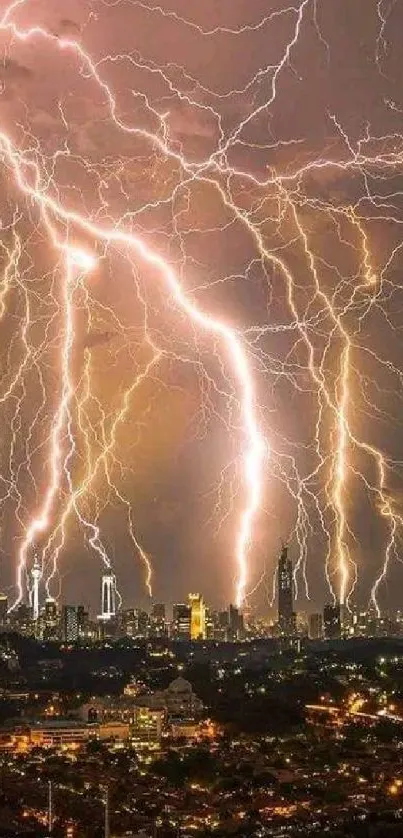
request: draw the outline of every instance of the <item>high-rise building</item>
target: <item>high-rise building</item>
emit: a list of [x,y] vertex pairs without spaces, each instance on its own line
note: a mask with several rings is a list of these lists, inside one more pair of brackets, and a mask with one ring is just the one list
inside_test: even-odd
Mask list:
[[292,562],[288,555],[288,546],[284,545],[281,552],[278,564],[277,584],[278,588],[278,618],[279,628],[282,635],[289,636],[295,634],[296,620],[293,605],[293,573]]
[[59,638],[60,632],[59,616],[56,602],[52,597],[48,597],[45,602],[44,612],[41,616],[42,628],[42,635],[45,640],[55,640]]
[[153,619],[158,620],[165,621],[166,617],[166,608],[164,603],[154,603],[152,607],[151,615]]
[[327,604],[324,608],[324,634],[326,639],[336,639],[341,637],[341,611],[339,602],[334,604]]
[[32,615],[34,620],[38,620],[40,611],[39,598],[39,588],[40,582],[42,575],[42,570],[39,561],[37,553],[35,551],[34,559],[34,563],[31,570],[32,585],[31,592],[31,597],[30,602],[32,610]]
[[229,611],[227,610],[216,612],[215,618],[214,639],[221,641],[227,641],[229,632]]
[[147,611],[140,609],[136,609],[137,621],[137,632],[139,637],[148,637],[150,632],[150,619],[149,615]]
[[0,625],[4,625],[5,624],[7,620],[8,608],[8,599],[7,595],[3,594],[0,594]]
[[35,634],[35,622],[32,618],[32,608],[23,602],[22,601],[12,613],[10,622],[13,627],[19,633],[24,636],[31,636]]
[[313,640],[322,639],[323,637],[323,617],[321,613],[312,613],[309,617],[309,638]]
[[101,610],[100,619],[107,620],[116,616],[116,577],[110,568],[109,570],[102,575],[101,588]]
[[189,640],[191,635],[191,608],[188,604],[180,603],[173,606],[173,621],[172,626],[174,639],[183,640]]
[[83,605],[65,605],[62,609],[62,634],[64,642],[76,642],[84,636],[88,615]]
[[150,632],[151,636],[156,637],[164,637],[167,633],[166,612],[164,603],[154,603],[152,607],[150,623]]
[[215,633],[215,621],[213,612],[211,612],[210,608],[206,606],[205,613],[206,639],[211,640],[209,639],[214,639]]
[[206,629],[205,606],[203,598],[200,594],[188,594],[188,601],[191,613],[190,635],[192,640],[204,640],[206,637]]
[[239,640],[243,638],[244,632],[244,623],[243,616],[238,607],[231,604],[230,603],[228,611],[228,639],[233,640]]
[[165,709],[156,709],[145,706],[136,706],[134,709],[134,718],[131,727],[131,741],[137,751],[148,750],[155,750],[159,748],[162,736],[166,713]]
[[58,614],[56,601],[52,597],[48,597],[45,602],[45,607],[44,612],[45,620],[48,622],[53,622],[57,621]]

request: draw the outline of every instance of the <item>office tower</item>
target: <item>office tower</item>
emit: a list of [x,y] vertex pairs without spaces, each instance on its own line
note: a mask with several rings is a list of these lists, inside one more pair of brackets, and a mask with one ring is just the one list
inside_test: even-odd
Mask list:
[[10,626],[20,634],[26,636],[33,636],[35,633],[35,622],[32,618],[32,610],[31,606],[21,602],[10,615]]
[[137,611],[134,609],[125,609],[120,612],[120,623],[122,634],[127,637],[134,638],[138,636],[138,626]]
[[203,598],[200,594],[188,594],[188,601],[191,614],[190,635],[192,640],[204,640],[206,636],[205,604]]
[[210,608],[206,606],[205,613],[206,639],[211,640],[209,639],[214,639],[215,633],[215,615]]
[[0,625],[4,625],[5,624],[7,620],[8,606],[8,599],[7,595],[3,594],[0,594]]
[[278,565],[277,583],[278,589],[278,621],[281,634],[289,636],[294,634],[296,622],[293,607],[293,573],[292,562],[288,555],[288,546],[284,545],[282,549],[279,560]]
[[133,708],[134,716],[131,728],[131,742],[137,750],[157,750],[161,741],[166,714],[166,710],[162,708],[154,708],[140,705]]
[[42,618],[43,630],[43,637],[47,640],[54,640],[58,639],[60,632],[59,616],[56,601],[52,598],[48,597],[45,602],[44,610]]
[[313,640],[322,639],[323,637],[323,617],[321,613],[314,613],[309,615],[309,638]]
[[174,639],[183,640],[189,640],[191,635],[191,607],[183,603],[173,605],[173,635]]
[[101,611],[100,618],[104,620],[108,620],[116,616],[116,577],[110,568],[109,570],[102,575],[101,590]]
[[215,616],[215,620],[214,639],[221,641],[228,641],[229,625],[229,610],[219,611]]
[[39,586],[42,575],[42,570],[39,561],[37,553],[35,551],[34,562],[31,572],[32,582],[31,597],[30,602],[32,610],[32,615],[34,620],[38,620],[40,611],[39,604]]
[[65,605],[62,609],[62,637],[65,642],[76,642],[85,635],[86,627],[86,623],[88,620],[88,615],[83,605]]
[[58,614],[56,601],[52,597],[48,597],[45,602],[45,607],[44,611],[45,621],[51,623],[53,623],[57,621]]
[[346,634],[363,637],[370,636],[371,632],[371,623],[373,623],[373,618],[372,621],[370,612],[354,610],[349,616],[349,620],[344,622],[344,629]]
[[324,634],[326,639],[336,639],[341,637],[341,611],[339,602],[334,604],[327,604],[324,608]]
[[230,603],[228,613],[228,639],[235,640],[239,640],[243,638],[244,632],[244,623],[243,616],[239,609]]
[[151,636],[156,637],[162,637],[166,636],[167,632],[166,614],[165,607],[165,603],[154,603],[152,607],[150,623],[150,632]]
[[110,824],[109,801],[109,787],[107,787],[105,794],[105,801],[104,824],[104,838],[110,838]]
[[165,621],[166,617],[166,611],[165,604],[163,603],[154,603],[152,607],[152,611],[151,613],[152,619],[163,621]]
[[148,637],[150,632],[150,618],[148,612],[141,609],[137,609],[136,613],[137,617],[137,633],[139,637]]

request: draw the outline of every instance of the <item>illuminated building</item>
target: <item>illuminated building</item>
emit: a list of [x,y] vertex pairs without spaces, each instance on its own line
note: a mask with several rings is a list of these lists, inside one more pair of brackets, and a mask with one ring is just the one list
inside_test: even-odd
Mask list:
[[192,686],[189,681],[181,677],[177,677],[165,690],[155,691],[151,696],[141,697],[141,704],[154,708],[159,708],[165,710],[170,720],[175,719],[179,719],[192,720],[199,716],[203,708],[203,704],[193,690]]
[[278,622],[281,635],[289,636],[295,634],[295,615],[293,607],[293,573],[292,562],[288,555],[288,546],[284,545],[281,552],[278,564],[277,582],[278,592]]
[[173,739],[193,739],[196,735],[198,731],[199,727],[198,722],[191,720],[179,720],[177,719],[172,721],[170,728],[170,733]]
[[150,628],[150,632],[151,636],[156,637],[163,637],[167,635],[167,630],[166,615],[165,604],[161,603],[154,603],[152,609],[151,613]]
[[129,724],[121,721],[107,721],[98,725],[97,730],[97,735],[100,740],[109,740],[124,741],[129,738],[130,728]]
[[343,628],[346,635],[365,637],[374,636],[375,634],[375,615],[371,614],[371,612],[361,611],[354,610],[343,622]]
[[214,639],[220,641],[228,641],[229,625],[229,613],[226,609],[225,611],[221,611],[215,614],[213,619],[214,621]]
[[34,620],[37,621],[39,617],[40,610],[39,603],[39,586],[42,575],[42,570],[39,561],[37,553],[35,553],[33,566],[31,570],[32,584],[32,588],[30,594],[30,602],[32,610],[32,615]]
[[138,624],[137,617],[135,609],[127,609],[120,611],[119,620],[122,635],[128,637],[133,638],[138,635]]
[[24,636],[32,636],[35,632],[35,625],[32,616],[32,608],[24,603],[20,603],[19,605],[12,613],[10,621],[13,628],[19,633]]
[[205,619],[206,635],[206,639],[214,639],[215,635],[215,625],[214,616],[210,609],[206,605],[205,612]]
[[7,620],[8,604],[8,600],[7,595],[3,594],[0,594],[0,625],[4,625],[5,624]]
[[86,619],[88,617],[87,613],[82,605],[65,605],[62,609],[62,637],[65,642],[75,642],[82,638],[85,635]]
[[243,616],[238,607],[231,604],[230,603],[228,613],[228,640],[242,640],[244,633],[244,623]]
[[91,731],[91,728],[78,722],[70,721],[40,721],[31,726],[30,731],[30,742],[32,747],[68,749],[74,749],[81,746],[87,742]]
[[339,602],[334,604],[327,604],[324,608],[324,634],[326,639],[336,639],[341,637],[341,611]]
[[157,749],[160,745],[166,713],[164,709],[156,709],[145,706],[138,706],[134,708],[134,717],[130,732],[131,741],[136,750],[140,750]]
[[205,602],[200,594],[188,594],[188,600],[191,613],[190,628],[190,636],[192,640],[205,639],[206,635]]
[[47,623],[53,623],[57,621],[58,616],[57,605],[54,599],[50,597],[46,599],[44,613],[45,619]]
[[119,623],[121,635],[124,636],[133,638],[148,637],[151,631],[150,624],[150,619],[147,612],[136,608],[132,608],[119,612]]
[[323,617],[321,613],[314,613],[309,615],[309,628],[308,633],[310,639],[315,640],[323,638]]
[[44,640],[54,640],[58,639],[60,632],[59,616],[56,601],[52,598],[47,598],[45,602],[44,612],[41,618],[43,624],[42,633]]
[[149,615],[146,611],[139,609],[136,610],[137,626],[137,633],[139,637],[147,637],[149,633],[150,627],[150,622]]
[[189,640],[191,635],[191,606],[181,603],[173,605],[173,638],[179,640]]
[[101,610],[100,619],[104,620],[108,620],[116,616],[116,577],[110,568],[107,572],[102,575],[101,588]]

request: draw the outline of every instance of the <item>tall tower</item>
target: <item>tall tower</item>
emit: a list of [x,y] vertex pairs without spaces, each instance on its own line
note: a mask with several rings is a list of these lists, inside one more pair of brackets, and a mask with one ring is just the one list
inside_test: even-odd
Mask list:
[[284,545],[281,552],[278,564],[278,573],[277,577],[278,593],[278,620],[280,632],[285,635],[292,635],[295,630],[295,616],[293,608],[293,573],[292,562],[288,555],[288,546]]
[[104,838],[110,838],[110,826],[109,803],[109,787],[107,787],[105,791],[105,803],[104,826]]
[[192,640],[204,640],[206,636],[205,615],[205,604],[203,598],[200,594],[189,594],[188,597],[189,606],[191,610],[191,619],[190,632]]
[[48,830],[50,836],[53,830],[53,808],[52,787],[52,783],[50,780],[48,783]]
[[39,561],[37,553],[35,551],[34,559],[34,563],[31,572],[32,581],[31,598],[32,615],[34,620],[38,620],[39,616],[39,586],[42,575],[42,570]]
[[104,620],[108,620],[116,615],[116,577],[110,568],[108,571],[102,575],[101,588],[101,618]]

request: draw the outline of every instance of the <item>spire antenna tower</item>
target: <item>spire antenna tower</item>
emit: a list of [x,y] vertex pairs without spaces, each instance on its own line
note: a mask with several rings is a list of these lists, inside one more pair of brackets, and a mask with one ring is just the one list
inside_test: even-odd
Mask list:
[[50,780],[48,783],[48,828],[49,836],[53,835],[52,834],[53,828],[53,806],[52,787],[52,783]]
[[32,583],[31,600],[33,620],[37,621],[39,617],[39,587],[42,576],[42,569],[39,560],[37,552],[35,550],[34,559],[34,563],[31,571]]
[[104,838],[110,838],[110,829],[109,806],[109,787],[106,787],[105,798],[105,810],[104,833]]

